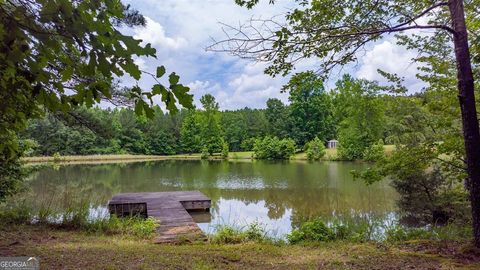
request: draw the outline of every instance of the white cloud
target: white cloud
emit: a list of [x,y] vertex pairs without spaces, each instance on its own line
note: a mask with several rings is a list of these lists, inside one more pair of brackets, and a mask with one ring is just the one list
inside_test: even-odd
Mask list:
[[195,105],[198,109],[202,107],[200,101],[199,102],[200,97],[208,93],[209,93],[215,96],[218,103],[218,97],[217,93],[221,91],[221,87],[219,83],[213,83],[209,81],[203,81],[197,80],[195,81],[190,83],[186,86],[190,87],[190,93],[194,95],[194,101]]
[[374,45],[372,49],[366,52],[365,56],[360,58],[360,67],[355,75],[360,78],[371,80],[376,80],[382,83],[386,82],[385,78],[378,73],[377,68],[387,72],[397,74],[402,77],[405,77],[405,84],[409,90],[413,92],[419,90],[426,85],[423,82],[416,78],[418,71],[419,64],[414,62],[411,60],[417,56],[414,51],[409,50],[396,44],[389,40],[384,40],[383,42]]
[[151,43],[153,47],[157,45],[163,47],[175,50],[185,46],[188,42],[182,37],[177,37],[173,38],[171,37],[167,37],[163,26],[159,23],[146,16],[146,27],[134,27],[134,38],[140,39],[145,43]]
[[195,97],[195,103],[197,107],[201,107],[199,100],[202,95],[209,93],[214,95],[221,109],[234,109],[246,107],[255,108],[260,108],[265,107],[266,101],[270,98],[278,98],[284,102],[287,102],[288,95],[280,92],[281,86],[286,82],[286,78],[272,78],[263,74],[264,64],[256,64],[250,63],[243,66],[240,74],[231,76],[229,80],[223,85],[214,82],[197,80],[188,84],[192,93]]
[[242,73],[231,78],[227,85],[231,92],[222,94],[224,97],[222,101],[225,108],[232,109],[237,107],[241,108],[247,106],[253,108],[258,108],[265,107],[266,101],[270,98],[277,98],[287,103],[288,94],[282,93],[280,92],[282,85],[286,83],[287,79],[286,78],[278,77],[273,78],[264,74],[263,71],[266,65],[263,63],[249,63],[243,67]]
[[148,67],[146,65],[146,60],[143,58],[138,58],[138,57],[134,59],[134,63],[142,70],[144,70]]
[[[190,87],[197,107],[199,98],[208,92],[215,96],[220,105],[221,109],[231,109],[242,108],[246,106],[254,108],[265,107],[266,99],[275,97],[287,102],[288,94],[280,94],[281,86],[287,82],[288,78],[278,77],[272,78],[264,74],[265,63],[252,63],[224,54],[207,52],[203,49],[211,43],[211,37],[223,37],[219,22],[230,24],[238,24],[247,20],[253,16],[257,17],[268,18],[285,12],[295,2],[278,0],[274,5],[269,5],[267,1],[260,1],[259,5],[251,10],[235,5],[234,0],[196,0],[192,1],[184,0],[165,0],[160,3],[155,0],[125,0],[147,17],[147,26],[143,28],[139,27],[134,28],[132,33],[136,37],[152,44],[157,50],[157,58],[144,58],[136,60],[143,70],[147,70],[154,73],[156,66],[163,65],[167,68],[167,72],[175,71],[181,77],[180,81]],[[414,56],[414,52],[408,51],[395,44],[392,40],[387,39],[382,42],[372,45],[371,50],[359,59],[358,69],[354,69],[350,66],[345,68],[342,72],[349,72],[355,76],[385,82],[383,78],[377,72],[378,68],[404,76],[406,80],[406,84],[412,91],[416,91],[424,85],[415,78],[417,65],[410,62]],[[298,72],[308,69],[314,69],[319,59],[309,59],[300,63],[294,72]],[[154,82],[152,78],[144,77],[138,84],[148,90]],[[334,74],[326,83],[327,87],[333,87],[335,81],[340,74]]]

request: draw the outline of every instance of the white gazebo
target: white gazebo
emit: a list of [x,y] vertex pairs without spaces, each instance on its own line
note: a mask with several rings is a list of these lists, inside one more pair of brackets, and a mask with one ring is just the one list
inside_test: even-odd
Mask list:
[[334,139],[330,140],[327,143],[327,148],[332,149],[336,148],[338,143],[338,141]]

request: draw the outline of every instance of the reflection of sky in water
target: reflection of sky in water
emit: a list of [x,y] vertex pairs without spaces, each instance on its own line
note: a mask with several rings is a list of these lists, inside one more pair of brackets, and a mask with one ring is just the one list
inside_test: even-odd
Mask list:
[[109,211],[107,207],[105,206],[98,206],[96,207],[90,207],[89,212],[89,218],[93,220],[94,219],[104,218],[109,216]]
[[284,215],[278,219],[272,219],[268,217],[268,209],[265,204],[265,201],[260,201],[256,203],[250,203],[246,204],[241,201],[232,199],[230,200],[220,199],[217,203],[218,209],[212,209],[212,219],[210,223],[198,223],[199,227],[206,232],[213,232],[218,225],[226,224],[235,226],[241,228],[253,223],[258,223],[263,228],[272,236],[276,236],[280,237],[283,236],[291,231],[291,224],[290,220],[291,216],[291,209],[287,209]]

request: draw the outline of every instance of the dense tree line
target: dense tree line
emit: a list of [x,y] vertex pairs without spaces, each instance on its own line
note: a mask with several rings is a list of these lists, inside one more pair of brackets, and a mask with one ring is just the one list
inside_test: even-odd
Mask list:
[[[420,97],[409,97],[405,95],[394,95],[387,92],[375,82],[357,79],[347,75],[338,81],[334,89],[325,90],[321,79],[312,72],[297,73],[282,90],[289,92],[289,104],[284,104],[281,100],[273,98],[267,101],[265,109],[242,109],[221,111],[218,103],[212,95],[207,94],[200,98],[202,108],[184,109],[175,114],[165,113],[157,107],[152,118],[137,115],[133,110],[126,108],[102,109],[81,107],[67,114],[59,113],[51,113],[42,119],[31,120],[22,136],[32,141],[35,146],[30,155],[52,155],[57,152],[62,155],[113,154],[121,153],[167,155],[183,153],[187,154],[205,152],[209,155],[216,153],[225,152],[225,148],[231,151],[252,151],[258,141],[269,141],[274,138],[292,140],[295,152],[307,150],[308,143],[314,140],[325,144],[327,140],[338,138],[340,142],[339,151],[340,157],[347,160],[362,159],[370,146],[381,141],[387,143],[397,143],[402,138],[392,139],[393,134],[397,134],[396,118],[393,104],[405,100],[416,100]],[[269,135],[270,140],[262,140]]]

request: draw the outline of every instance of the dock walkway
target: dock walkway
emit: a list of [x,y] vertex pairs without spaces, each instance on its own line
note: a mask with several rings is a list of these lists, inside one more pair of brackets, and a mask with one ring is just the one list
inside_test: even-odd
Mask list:
[[122,193],[114,195],[108,203],[110,213],[122,216],[137,214],[147,217],[152,217],[158,220],[160,224],[157,230],[158,235],[155,240],[160,243],[168,242],[172,242],[184,239],[191,239],[204,237],[203,233],[194,221],[188,211],[202,210],[209,211],[211,204],[211,200],[202,193],[198,191],[175,191],[173,192],[153,192],[131,193]]

